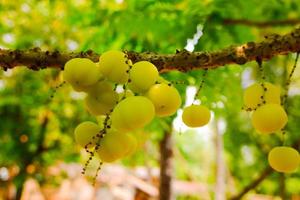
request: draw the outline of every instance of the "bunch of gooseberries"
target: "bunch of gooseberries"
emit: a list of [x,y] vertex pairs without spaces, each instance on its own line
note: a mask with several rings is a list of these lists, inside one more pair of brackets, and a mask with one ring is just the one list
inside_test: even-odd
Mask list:
[[279,131],[284,128],[287,122],[288,118],[286,113],[284,109],[281,105],[281,93],[279,87],[267,82],[259,84],[255,83],[247,88],[244,93],[243,99],[246,110],[253,111],[251,118],[252,124],[256,131],[261,133],[268,134],[273,133]]
[[[83,172],[94,155],[98,155],[101,162],[113,162],[132,154],[145,142],[145,133],[141,130],[152,121],[154,117],[167,117],[175,114],[178,109],[181,105],[181,98],[179,93],[175,87],[164,80],[160,77],[156,66],[147,61],[141,61],[134,63],[128,58],[127,54],[121,51],[109,51],[104,53],[100,57],[99,62],[95,63],[87,58],[75,58],[68,61],[65,65],[63,73],[64,80],[71,85],[75,91],[84,92],[87,94],[84,100],[86,108],[91,115],[101,119],[99,123],[88,121],[82,122],[76,127],[74,132],[76,142],[83,147],[90,155]],[[287,122],[288,118],[284,109],[281,105],[280,88],[268,82],[264,82],[260,84],[256,83],[246,89],[244,95],[244,104],[247,111],[252,111],[251,120],[254,127],[259,133],[268,134],[277,132],[283,129]],[[272,168],[280,172],[284,172],[288,173],[294,171],[299,166],[300,158],[298,151],[290,147],[282,147],[274,147],[269,154],[268,160]],[[210,111],[206,106],[193,104],[183,109],[182,119],[185,124],[190,127],[200,127],[206,125],[210,120]],[[116,88],[122,86],[123,92],[117,92]]]
[[[253,126],[257,132],[264,134],[269,134],[274,133],[280,131],[284,128],[288,121],[288,117],[284,109],[281,104],[281,96],[280,87],[274,85],[268,82],[264,82],[259,84],[255,83],[247,88],[246,89],[243,96],[243,100],[247,111],[253,111],[251,117],[251,121]],[[290,173],[295,171],[298,167],[300,162],[300,158],[299,154],[297,150],[291,147],[283,146],[279,146],[273,148],[268,155],[268,161],[270,166],[275,170],[279,172],[286,173]]]
[[[125,52],[112,50],[104,53],[100,57],[99,62],[95,63],[87,58],[75,58],[68,61],[65,65],[63,73],[64,80],[71,85],[74,90],[80,92],[84,92],[87,94],[84,100],[86,108],[91,115],[101,119],[99,123],[87,121],[81,123],[74,129],[75,141],[87,151],[91,154],[86,166],[94,155],[98,155],[101,162],[112,162],[134,153],[145,141],[145,133],[141,129],[151,122],[155,116],[160,117],[165,117],[173,115],[181,105],[181,98],[179,93],[175,87],[167,82],[162,80],[155,65],[147,61],[140,61],[133,64]],[[119,85],[124,90],[118,93],[116,89]]]

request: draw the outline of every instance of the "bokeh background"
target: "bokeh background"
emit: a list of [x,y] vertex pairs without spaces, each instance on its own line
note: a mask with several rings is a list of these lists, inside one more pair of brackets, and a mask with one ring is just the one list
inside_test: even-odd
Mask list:
[[[156,119],[144,130],[147,141],[141,149],[130,157],[111,164],[105,164],[99,175],[95,187],[90,183],[97,166],[97,159],[90,167],[87,176],[82,176],[80,172],[88,155],[74,142],[73,133],[75,126],[85,120],[97,121],[94,117],[88,114],[83,104],[84,95],[73,91],[69,86],[64,86],[57,91],[54,98],[49,100],[54,88],[62,82],[61,72],[52,68],[39,71],[31,71],[24,67],[19,67],[12,70],[0,71],[0,199],[47,200],[61,199],[68,200],[78,199],[131,200],[157,199],[159,195],[160,169],[167,171],[167,175],[172,176],[172,199],[188,200],[230,199],[250,187],[248,192],[242,198],[251,200],[256,199],[300,199],[300,172],[286,175],[274,172],[268,167],[267,154],[271,148],[282,143],[282,134],[262,135],[255,132],[251,125],[249,114],[242,110],[242,92],[245,87],[260,79],[256,63],[251,62],[242,66],[230,65],[209,71],[198,99],[212,110],[213,117],[209,125],[198,129],[189,129],[181,123],[181,109],[172,118]],[[218,0],[66,0],[0,0],[0,48],[27,49],[38,47],[44,50],[55,50],[67,52],[93,50],[99,53],[112,49],[130,50],[140,52],[151,51],[164,54],[175,53],[176,49],[186,49],[190,51],[209,51],[221,49],[228,46],[263,40],[265,35],[286,33],[294,29],[300,21],[300,5],[298,0],[238,0],[232,1]],[[299,68],[293,77],[288,100],[289,119],[285,141],[286,145],[298,146],[300,138],[300,111]],[[162,74],[167,80],[185,83],[176,85],[182,96],[183,102],[182,107],[191,104],[197,88],[200,84],[203,71],[199,70],[182,73],[176,71]],[[296,55],[290,54],[285,56],[278,56],[263,64],[267,80],[283,87]],[[162,159],[170,161],[171,165],[164,165]]]

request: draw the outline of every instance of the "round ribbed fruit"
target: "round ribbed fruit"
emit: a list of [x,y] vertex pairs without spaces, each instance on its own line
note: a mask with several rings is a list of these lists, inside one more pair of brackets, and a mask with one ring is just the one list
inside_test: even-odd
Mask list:
[[90,60],[86,58],[75,58],[70,60],[65,64],[63,74],[64,80],[72,86],[74,90],[79,91],[85,91],[88,86],[90,86],[94,84],[102,77],[100,69],[95,63]]
[[149,90],[147,94],[147,96],[153,103],[155,107],[155,111],[156,115],[160,117],[164,117],[173,115],[177,111],[181,104],[181,99],[180,95],[175,87],[167,85],[168,84],[162,83],[160,84],[156,84],[152,86]]
[[284,146],[278,146],[280,147],[276,147],[271,150],[268,155],[268,160],[271,167],[275,170],[279,172],[288,173],[294,172],[298,167],[300,163],[300,158],[299,154],[297,150],[293,148]]
[[140,130],[137,130],[130,133],[136,138],[137,142],[137,148],[141,148],[145,143],[149,137],[149,134],[142,129],[138,129]]
[[127,153],[126,152],[125,156],[129,156],[135,153],[138,147],[138,142],[136,138],[130,133],[126,133],[128,137],[129,141],[128,139],[128,143],[129,147]]
[[284,109],[278,104],[265,104],[253,112],[252,117],[252,123],[254,127],[258,132],[263,133],[272,133],[281,130],[286,124],[288,120],[288,117]]
[[100,132],[101,128],[101,127],[96,124],[96,123],[88,121],[80,123],[77,127],[76,127],[74,131],[75,138],[76,144],[77,142],[80,146],[84,147],[88,144],[89,144],[88,147],[92,147],[95,146],[95,142],[97,141],[93,141],[93,137],[97,135]]
[[112,85],[106,81],[101,81],[96,83],[93,87],[89,88],[88,93],[88,94],[85,99],[85,103],[88,110],[91,114],[96,116],[99,115],[104,115],[110,112],[111,109],[115,106],[118,99],[118,95],[113,89]]
[[104,128],[104,124],[106,117],[105,115],[98,115],[100,116],[96,116],[97,123],[101,128],[102,130]]
[[185,124],[186,125],[190,127],[200,127],[205,125],[209,122],[210,118],[210,111],[206,106],[200,105],[190,105],[192,106],[185,107],[183,110],[182,119]]
[[145,97],[141,96],[133,96],[125,99],[118,103],[114,109],[111,119],[112,119],[112,126],[114,126],[117,130],[126,132],[135,130],[136,129],[144,127],[147,124],[154,118],[155,113],[155,109],[151,101]]
[[135,63],[130,71],[130,78],[131,82],[129,84],[129,88],[134,92],[141,93],[145,92],[153,85],[154,85],[157,80],[159,76],[159,74],[157,68],[151,63],[147,61],[142,61]]
[[118,159],[122,158],[128,154],[128,153],[131,149],[132,143],[133,142],[129,135],[110,129],[102,139],[101,138],[99,150],[97,152],[101,160],[105,162],[113,162]]
[[264,96],[264,99],[267,104],[273,103],[274,104],[280,104],[280,89],[279,87],[267,82],[265,82],[264,85],[264,87],[268,90],[264,92],[264,89],[262,85],[258,83],[255,83],[247,88],[245,90],[243,97],[244,104],[247,108],[251,108],[253,109],[257,107],[263,103],[263,99],[261,98],[264,93]]
[[131,62],[127,57],[126,59],[126,54],[121,51],[112,50],[104,53],[100,56],[99,63],[100,69],[102,73],[107,79],[116,83],[123,84],[127,82],[129,76],[127,71],[129,68],[129,64],[131,64]]

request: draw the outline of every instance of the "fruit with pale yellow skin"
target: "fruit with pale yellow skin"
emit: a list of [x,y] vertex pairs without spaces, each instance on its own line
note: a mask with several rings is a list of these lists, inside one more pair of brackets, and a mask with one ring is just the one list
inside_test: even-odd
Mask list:
[[158,117],[164,117],[173,115],[177,111],[181,104],[181,98],[179,93],[175,87],[167,85],[168,84],[162,83],[160,84],[156,84],[151,87],[147,93],[146,96],[151,100],[155,107],[155,112]]
[[103,162],[113,162],[128,155],[129,151],[132,151],[132,149],[135,144],[130,135],[111,129],[109,129],[105,136],[101,139],[99,148],[97,152],[100,158]]
[[288,117],[284,109],[278,104],[266,104],[258,108],[253,112],[251,117],[252,119],[252,124],[257,131],[261,133],[267,133],[265,134],[277,132],[282,129],[286,124],[288,120]]
[[116,104],[118,100],[118,94],[114,91],[112,86],[109,82],[105,81],[99,81],[88,90],[88,94],[85,99],[85,103],[88,110],[91,114],[96,116],[100,115],[104,115],[110,112]]
[[128,143],[129,147],[127,153],[126,152],[125,156],[130,156],[135,153],[138,147],[138,143],[137,139],[132,135],[134,134],[128,133],[124,133],[127,134],[128,138]]
[[143,127],[149,123],[151,122],[154,117],[155,113],[155,109],[153,104],[152,103],[148,98],[141,96],[133,96],[125,99],[118,103],[114,109],[111,116],[112,122],[112,126],[116,128],[117,130],[125,132],[129,132]]
[[88,144],[89,144],[88,147],[92,147],[95,146],[96,142],[96,140],[93,140],[93,136],[95,138],[97,134],[101,131],[101,127],[97,124],[93,122],[87,121],[81,123],[75,128],[74,132],[75,138],[76,143],[83,147],[84,147]]
[[132,64],[130,60],[126,57],[126,54],[121,51],[112,50],[104,53],[100,56],[99,62],[98,64],[103,75],[105,77],[109,80],[116,83],[123,84],[127,82],[129,75],[128,71],[129,69],[129,65],[131,65]]
[[298,167],[300,163],[300,158],[299,154],[297,150],[291,147],[283,146],[279,146],[274,148],[269,152],[268,157],[268,161],[270,166],[275,170],[279,172],[286,173],[291,173],[297,170]]
[[64,80],[72,86],[75,91],[86,91],[88,87],[94,84],[100,79],[102,78],[102,75],[99,66],[98,66],[92,61],[86,58],[73,58],[66,63],[64,67],[63,76]]
[[145,61],[139,61],[133,65],[131,70],[130,71],[130,79],[129,88],[134,92],[139,93],[143,93],[147,91],[151,86],[155,84],[155,83],[158,79],[159,75],[157,68],[151,62]]
[[200,105],[190,105],[192,106],[185,107],[183,110],[182,119],[184,123],[186,126],[194,128],[195,127],[200,127],[206,125],[210,120],[210,111],[206,106]]
[[142,129],[139,129],[130,133],[136,138],[137,142],[137,148],[141,148],[145,143],[150,136],[149,135],[146,131]]
[[[268,82],[264,82],[264,87],[259,83],[255,83],[247,88],[245,90],[243,97],[244,104],[246,108],[249,108],[254,109],[258,107],[258,105],[262,105],[264,100],[266,104],[271,104],[269,103],[276,104],[280,104],[280,97],[281,93],[280,91],[280,87],[279,87]],[[264,88],[265,87],[267,89],[264,94]],[[263,95],[263,99],[262,97]]]

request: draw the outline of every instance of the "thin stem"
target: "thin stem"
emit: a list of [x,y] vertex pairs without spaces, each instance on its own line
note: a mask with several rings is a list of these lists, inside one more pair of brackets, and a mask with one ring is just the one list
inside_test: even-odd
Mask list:
[[266,78],[262,64],[262,59],[261,57],[257,57],[256,61],[258,65],[260,73],[261,82],[260,84],[263,90],[263,92],[260,98],[261,98],[261,103],[260,103],[256,106],[259,107],[264,104],[266,104],[265,95],[267,91],[267,89],[265,85]]
[[66,81],[63,81],[63,82],[56,86],[55,87],[52,91],[50,97],[52,99],[56,93],[59,88],[63,87],[66,83]]
[[98,177],[99,171],[101,170],[103,163],[104,162],[100,161],[99,165],[96,171],[95,175],[93,179],[93,184],[91,185],[95,186],[97,177]]
[[[122,100],[124,100],[126,97],[126,92],[128,85],[131,81],[130,72],[132,68],[132,64],[129,63],[132,62],[128,58],[127,54],[125,54],[126,61],[125,61],[128,66],[128,70],[126,72],[128,75],[128,79],[124,85],[123,86],[124,93],[121,99]],[[126,51],[123,53],[127,53]]]
[[[92,159],[97,151],[99,150],[101,141],[107,133],[107,129],[110,129],[111,127],[111,123],[109,123],[111,113],[113,112],[114,108],[112,108],[106,115],[106,116],[103,123],[104,127],[103,128],[97,135],[92,137],[92,140],[97,140],[95,148],[91,151],[88,148],[89,145],[91,145],[91,142],[85,146],[85,149],[90,155],[87,161],[86,162],[84,167],[82,171],[82,174],[85,174],[87,168]],[[129,76],[132,66],[130,63],[127,55],[125,51],[125,62],[128,66],[128,70],[126,72]],[[124,94],[122,98],[115,103],[117,103],[122,100],[126,98],[126,88],[128,84],[130,81],[130,77],[128,76],[129,77],[127,81],[123,86],[124,92]],[[99,171],[100,171],[103,164],[103,162],[101,161],[98,168],[97,169],[96,174],[93,180],[93,184],[94,186]],[[116,91],[117,87],[117,83],[114,88],[114,91]]]
[[108,112],[110,113],[107,113],[103,123],[103,129],[100,130],[99,133],[92,137],[92,139],[93,141],[97,139],[96,145],[94,149],[92,151],[88,150],[88,146],[91,142],[85,146],[85,148],[86,152],[90,154],[90,155],[84,166],[82,170],[82,174],[85,174],[87,168],[92,159],[97,151],[99,150],[100,146],[100,142],[102,138],[104,138],[107,132],[107,129],[110,129],[111,127],[108,123],[110,119],[110,115],[113,111],[113,109],[112,109]]
[[[286,104],[286,103],[288,95],[289,88],[291,81],[291,79],[297,66],[297,64],[299,56],[299,52],[297,52],[294,64],[290,73],[286,82],[285,87],[285,93],[282,99],[282,105]],[[286,106],[288,105],[284,105]]]
[[208,69],[206,68],[203,73],[202,75],[202,79],[198,88],[194,97],[193,104],[194,104],[200,93],[200,92],[204,85],[205,79],[206,75],[207,77]]
[[[285,107],[286,111],[287,109],[287,100],[289,88],[291,81],[291,79],[297,66],[297,64],[299,56],[299,52],[297,52],[294,64],[290,73],[287,79],[285,86],[285,93],[282,99],[281,105]],[[284,147],[285,143],[285,137],[286,131],[283,127],[282,132],[282,144]]]

